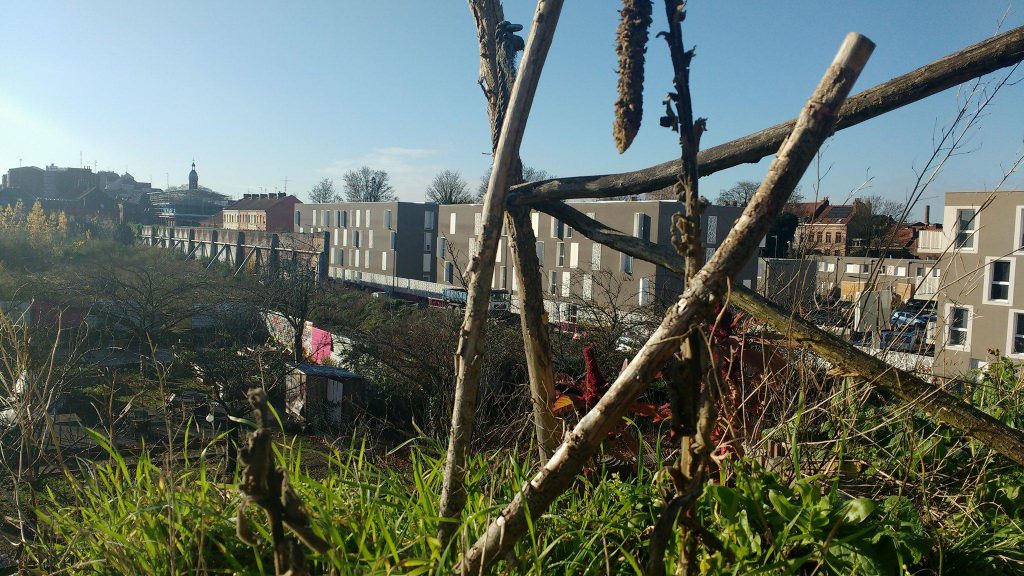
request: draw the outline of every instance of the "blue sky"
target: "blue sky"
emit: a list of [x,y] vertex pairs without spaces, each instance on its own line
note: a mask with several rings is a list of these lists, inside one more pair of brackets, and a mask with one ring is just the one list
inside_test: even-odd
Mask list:
[[[330,2],[24,2],[0,17],[0,169],[25,164],[78,166],[80,152],[85,164],[130,173],[157,186],[183,184],[194,156],[202,184],[231,195],[284,187],[302,197],[321,177],[335,177],[364,164],[389,171],[401,199],[420,200],[434,172],[447,168],[459,170],[474,186],[489,164],[487,120],[477,77],[478,59],[472,20],[464,0],[339,0]],[[862,32],[879,45],[854,91],[865,89],[992,35],[1009,8],[1003,30],[1024,24],[1023,10],[1004,1],[937,2],[691,1],[684,33],[687,44],[698,47],[692,74],[695,113],[710,119],[705,148],[794,117],[848,31]],[[659,103],[670,86],[670,67],[662,41],[651,42],[648,57],[645,124],[629,152],[618,155],[611,136],[616,66],[613,42],[619,3],[611,0],[569,0],[562,15],[521,151],[526,162],[560,176],[628,171],[677,157],[676,136],[657,125]],[[928,159],[935,130],[947,124],[957,109],[956,91],[950,91],[836,135],[822,159],[831,167],[821,193],[843,200],[870,175],[869,193],[902,199],[913,184],[915,168]],[[1024,137],[1024,81],[1001,92],[971,142],[972,153],[950,162],[924,202],[939,205],[943,191],[991,188],[1021,150]],[[738,180],[762,178],[765,160],[702,179],[702,193],[712,197]],[[529,24],[534,2],[515,0],[504,3],[509,20]],[[654,32],[664,27],[664,13],[657,5]],[[1009,184],[1024,187],[1019,175]]]

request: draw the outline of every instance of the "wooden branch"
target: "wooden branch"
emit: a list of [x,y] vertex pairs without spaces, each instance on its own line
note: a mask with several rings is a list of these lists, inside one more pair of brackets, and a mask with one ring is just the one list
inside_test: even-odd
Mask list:
[[456,570],[464,574],[480,574],[510,550],[527,529],[527,516],[540,517],[557,497],[569,487],[584,465],[596,452],[609,431],[617,424],[624,411],[645,388],[678,345],[678,339],[699,322],[711,303],[727,286],[728,278],[738,272],[753,252],[797,184],[822,143],[832,131],[838,110],[863,67],[873,47],[872,43],[862,36],[850,34],[810,100],[805,106],[793,132],[781,148],[764,181],[724,242],[708,263],[691,281],[677,303],[667,313],[661,324],[593,409],[583,417],[553,457],[534,478],[527,482],[512,501],[465,555]]
[[536,249],[536,240],[530,220],[530,210],[519,207],[509,209],[510,239],[516,264],[515,271],[519,285],[520,318],[530,383],[530,390],[539,455],[542,465],[548,461],[561,443],[563,430],[560,420],[552,413],[555,400],[554,373],[548,321],[544,306],[543,289],[540,264]]
[[[728,301],[767,323],[774,329],[809,347],[819,355],[848,372],[853,373],[896,396],[905,402],[924,411],[933,418],[960,431],[1015,462],[1024,464],[1024,432],[1007,426],[968,403],[910,373],[900,370],[804,320],[774,305],[749,288],[733,284]],[[667,247],[646,241],[607,227],[564,203],[550,202],[539,206],[540,210],[554,215],[586,237],[624,253],[680,273],[686,269],[683,258]]]
[[[849,99],[843,107],[836,129],[841,130],[907,105],[975,78],[1024,61],[1024,27],[1019,27],[993,37],[860,93]],[[516,186],[509,198],[510,204],[531,205],[541,200],[596,198],[643,194],[673,185],[680,170],[680,161],[674,160],[636,171],[617,174],[548,179]],[[744,137],[701,151],[698,157],[700,175],[705,176],[740,164],[755,162],[775,152],[795,124],[792,120]]]
[[563,0],[539,0],[532,27],[504,121],[487,190],[483,202],[483,227],[477,242],[477,253],[472,255],[468,270],[470,277],[465,316],[461,329],[455,360],[457,373],[454,407],[440,503],[441,522],[438,534],[446,544],[452,534],[465,503],[465,466],[474,425],[480,371],[482,364],[481,344],[490,300],[491,283],[510,181],[510,168],[518,165],[519,149],[541,73],[563,4]]

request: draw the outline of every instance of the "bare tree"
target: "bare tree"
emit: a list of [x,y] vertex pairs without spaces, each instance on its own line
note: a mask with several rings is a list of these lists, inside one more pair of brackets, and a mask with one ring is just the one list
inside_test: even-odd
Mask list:
[[345,199],[351,202],[379,202],[394,201],[396,197],[387,172],[383,170],[376,170],[364,166],[356,170],[350,170],[343,175]]
[[426,189],[426,195],[427,199],[438,204],[460,204],[472,202],[473,198],[469,191],[468,185],[459,172],[446,169],[437,174],[434,178],[430,186]]
[[310,190],[309,195],[311,202],[316,203],[325,203],[332,202],[338,199],[338,195],[334,187],[334,181],[329,178],[323,178]]
[[906,203],[884,198],[875,194],[855,199],[853,213],[847,228],[847,235],[854,244],[853,252],[857,255],[880,255],[885,256],[898,255],[901,247],[896,245],[898,227],[902,224],[906,209]]
[[[531,166],[522,165],[523,183],[537,181],[546,180],[554,177],[545,170],[536,168]],[[481,202],[483,197],[486,192],[491,172],[491,167],[486,172],[481,178],[477,191],[476,202]]]

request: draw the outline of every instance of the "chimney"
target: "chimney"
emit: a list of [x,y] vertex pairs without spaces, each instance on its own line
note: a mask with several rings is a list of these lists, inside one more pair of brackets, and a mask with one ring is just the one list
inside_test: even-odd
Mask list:
[[925,207],[924,218],[924,222],[925,226],[929,226],[930,224],[930,205],[926,205]]

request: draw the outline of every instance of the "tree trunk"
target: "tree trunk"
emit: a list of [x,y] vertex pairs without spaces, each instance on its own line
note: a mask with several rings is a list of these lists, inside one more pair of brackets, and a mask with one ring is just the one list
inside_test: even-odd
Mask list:
[[465,555],[457,570],[464,574],[480,574],[505,555],[526,531],[528,517],[538,518],[546,512],[551,504],[574,480],[584,464],[597,450],[604,438],[677,347],[678,338],[698,322],[713,299],[727,287],[728,278],[735,274],[754,251],[775,217],[781,210],[824,140],[831,134],[838,110],[863,67],[873,47],[870,41],[856,34],[850,34],[810,100],[804,108],[793,132],[780,149],[764,181],[728,236],[710,261],[691,281],[678,301],[667,313],[662,323],[593,409],[583,417],[553,457],[536,476],[525,484],[515,498]]
[[483,228],[477,243],[477,253],[473,255],[468,270],[470,281],[465,316],[462,326],[455,360],[457,372],[456,393],[440,505],[439,538],[446,544],[453,534],[465,502],[465,465],[474,424],[480,371],[482,362],[481,347],[490,298],[490,287],[505,210],[505,198],[508,193],[510,169],[517,165],[519,148],[539,79],[561,10],[563,0],[539,0],[526,49],[502,128],[483,208]]

